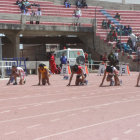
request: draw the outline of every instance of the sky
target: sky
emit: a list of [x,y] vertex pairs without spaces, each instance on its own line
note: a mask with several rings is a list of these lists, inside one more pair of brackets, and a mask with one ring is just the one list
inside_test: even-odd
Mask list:
[[[128,4],[140,4],[140,0],[125,0],[125,3]],[[122,0],[101,0],[99,1],[104,1],[115,2],[122,3]]]

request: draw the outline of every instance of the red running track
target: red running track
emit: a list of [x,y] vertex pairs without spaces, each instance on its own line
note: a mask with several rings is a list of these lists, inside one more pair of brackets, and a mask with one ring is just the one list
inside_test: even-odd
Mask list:
[[51,86],[37,86],[38,80],[38,76],[28,76],[26,85],[22,85],[12,86],[14,85],[6,86],[7,80],[0,80],[0,140],[140,140],[140,87],[135,87],[137,77],[138,73],[132,73],[131,76],[123,76],[119,77],[123,80],[123,86],[113,87],[107,86],[108,84],[106,81],[104,87],[98,87],[102,79],[102,76],[97,76],[97,74],[92,74],[88,77],[89,83],[87,86],[76,86],[66,87],[68,81],[62,79],[62,77],[58,75],[54,75],[50,77]]

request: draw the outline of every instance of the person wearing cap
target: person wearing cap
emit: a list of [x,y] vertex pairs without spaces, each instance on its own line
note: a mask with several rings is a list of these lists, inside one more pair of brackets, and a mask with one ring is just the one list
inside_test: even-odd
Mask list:
[[24,70],[20,67],[14,66],[12,66],[12,72],[10,76],[9,80],[7,84],[8,85],[12,82],[14,81],[12,80],[15,80],[15,84],[14,82],[13,85],[17,85],[17,77],[21,78],[20,79],[19,85],[20,84],[21,85],[25,84],[26,80],[25,79],[25,74]]
[[38,85],[40,85],[42,81],[42,85],[46,85],[46,82],[49,86],[50,85],[49,78],[50,74],[49,73],[49,69],[45,66],[47,65],[41,64],[40,64],[38,69],[39,81]]
[[86,75],[84,71],[81,66],[75,65],[72,67],[72,71],[69,82],[67,86],[70,86],[72,79],[74,74],[77,74],[75,84],[77,86],[86,84],[86,86],[88,81],[86,79]]

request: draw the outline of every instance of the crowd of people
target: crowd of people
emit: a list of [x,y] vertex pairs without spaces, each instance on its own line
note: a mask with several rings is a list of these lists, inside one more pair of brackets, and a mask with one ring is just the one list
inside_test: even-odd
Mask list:
[[[108,56],[108,61],[109,61],[104,72],[104,75],[101,82],[100,86],[103,86],[103,84],[105,80],[106,79],[110,86],[120,86],[122,84],[122,80],[119,79],[119,72],[116,67],[118,63],[118,61],[115,54],[111,51],[109,55]],[[71,72],[72,70],[69,81],[67,86],[70,86],[74,75],[76,74],[76,78],[75,83],[76,86],[83,86],[88,84],[88,81],[86,79],[87,76],[85,71],[83,70],[82,66],[78,65],[75,65],[71,67]],[[24,70],[20,67],[12,66],[12,71],[8,82],[7,85],[10,85],[10,83],[13,83],[13,85],[17,85],[18,84],[17,79],[18,76],[20,79],[19,84],[22,85],[26,83],[25,74]],[[50,79],[49,81],[50,76],[50,72],[49,68],[45,67],[47,66],[43,64],[39,64],[38,71],[38,85],[50,85]],[[137,79],[136,87],[137,86],[139,86],[140,76],[140,72]]]
[[34,24],[34,20],[36,24],[40,24],[40,18],[42,14],[41,8],[39,4],[35,3],[31,3],[27,0],[17,0],[16,3],[16,5],[18,5],[20,9],[22,14],[24,15],[31,16],[30,19],[30,24]]

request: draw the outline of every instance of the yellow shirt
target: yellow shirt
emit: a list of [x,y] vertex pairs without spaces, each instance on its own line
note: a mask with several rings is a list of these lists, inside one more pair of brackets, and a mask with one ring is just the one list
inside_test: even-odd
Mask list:
[[45,65],[43,69],[38,68],[40,73],[41,73],[41,75],[43,79],[46,78],[46,74],[47,72],[49,77],[50,77],[49,70]]

